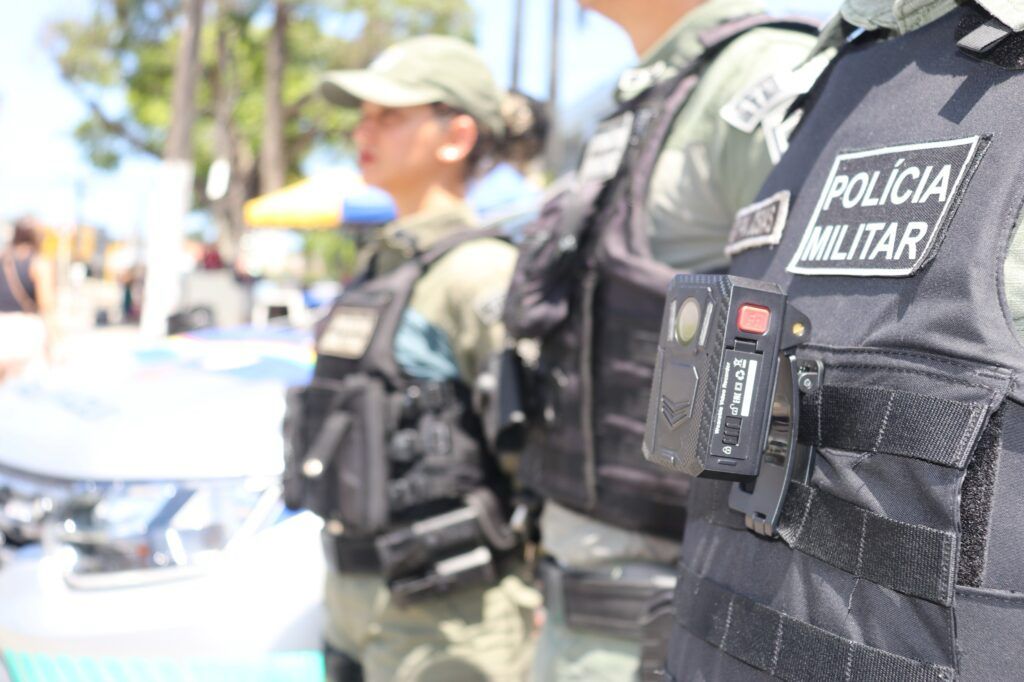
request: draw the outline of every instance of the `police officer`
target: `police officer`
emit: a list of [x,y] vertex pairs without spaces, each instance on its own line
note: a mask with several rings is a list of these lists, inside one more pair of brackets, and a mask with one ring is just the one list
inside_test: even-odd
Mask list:
[[792,84],[766,80],[767,74],[795,66],[814,45],[808,26],[769,20],[759,2],[748,0],[662,0],[638,4],[624,0],[581,0],[581,4],[619,23],[628,33],[642,62],[619,79],[617,113],[603,123],[587,147],[573,187],[550,203],[527,237],[505,313],[506,324],[515,338],[540,340],[540,357],[525,378],[535,384],[523,392],[540,399],[530,406],[521,474],[546,500],[539,527],[547,558],[541,566],[547,611],[534,671],[537,680],[630,680],[637,672],[647,602],[672,583],[684,520],[685,476],[668,476],[642,461],[640,450],[664,291],[673,268],[707,273],[727,266],[723,249],[735,211],[751,200],[771,167],[780,145],[775,125],[795,91]]
[[292,395],[286,428],[290,450],[286,486],[293,503],[303,503],[325,518],[323,537],[329,568],[326,585],[328,673],[333,680],[522,680],[529,652],[528,635],[538,596],[514,572],[518,539],[508,526],[510,481],[484,442],[470,392],[486,360],[503,342],[504,332],[498,316],[515,260],[515,248],[480,228],[464,199],[469,178],[497,151],[504,132],[499,93],[482,59],[470,45],[453,38],[426,35],[387,48],[366,70],[328,73],[321,91],[334,104],[361,107],[354,138],[363,178],[391,193],[399,215],[363,253],[364,274],[345,291],[318,332],[316,369],[312,385]]
[[1020,490],[1024,444],[1021,391],[1024,248],[1021,231],[1024,196],[1024,120],[1020,115],[1024,60],[1024,9],[1006,2],[848,0],[823,35],[823,46],[839,45],[839,54],[803,104],[803,119],[736,237],[731,273],[779,284],[809,323],[810,337],[793,355],[808,373],[800,379],[799,441],[816,452],[809,478],[790,482],[774,538],[755,534],[733,507],[729,482],[694,481],[676,597],[677,620],[667,665],[674,679],[1019,680],[1024,658],[1018,639],[1024,628],[1024,577]]

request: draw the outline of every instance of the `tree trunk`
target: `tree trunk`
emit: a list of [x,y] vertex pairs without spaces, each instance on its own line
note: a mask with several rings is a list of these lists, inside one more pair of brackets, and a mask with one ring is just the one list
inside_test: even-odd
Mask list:
[[524,9],[523,4],[524,0],[515,0],[513,11],[513,27],[510,90],[514,91],[518,91],[520,87],[520,80],[522,45],[523,13]]
[[261,192],[266,193],[280,188],[285,184],[287,172],[287,161],[284,130],[285,122],[285,114],[283,98],[283,86],[284,68],[287,58],[286,34],[288,19],[288,9],[286,0],[275,0],[275,20],[268,40],[265,62],[265,99],[263,129],[260,157],[260,172]]
[[238,143],[234,128],[233,119],[238,94],[237,73],[231,48],[229,0],[219,0],[218,7],[216,49],[217,66],[214,76],[214,148],[216,158],[227,162],[230,170],[227,188],[223,196],[211,198],[213,211],[218,230],[218,249],[225,262],[234,262],[237,256],[239,244],[244,227],[242,213],[245,196],[243,187],[239,190],[239,186],[242,182],[238,160]]
[[173,84],[171,125],[164,149],[164,159],[192,159],[191,130],[195,115],[195,90],[200,68],[198,52],[202,22],[203,0],[184,0],[185,23],[175,66]]

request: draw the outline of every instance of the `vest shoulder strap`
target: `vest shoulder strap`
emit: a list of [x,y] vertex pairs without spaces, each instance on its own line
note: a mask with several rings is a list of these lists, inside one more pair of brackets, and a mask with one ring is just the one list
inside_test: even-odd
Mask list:
[[405,383],[405,376],[395,359],[394,350],[394,340],[416,283],[432,265],[456,248],[473,240],[505,237],[499,227],[461,230],[440,240],[417,254],[407,262],[378,281],[370,280],[370,286],[377,286],[387,290],[390,296],[386,306],[381,310],[377,328],[366,350],[361,363],[366,370],[381,374],[395,386]]

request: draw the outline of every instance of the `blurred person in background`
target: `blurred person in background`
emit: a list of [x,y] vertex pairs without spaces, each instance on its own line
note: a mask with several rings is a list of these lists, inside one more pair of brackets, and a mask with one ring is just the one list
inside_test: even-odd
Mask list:
[[365,70],[328,73],[321,87],[333,104],[360,107],[361,117],[353,135],[364,180],[391,193],[399,215],[361,250],[362,274],[349,285],[317,332],[317,365],[311,385],[291,393],[285,427],[287,447],[285,490],[290,505],[310,508],[326,520],[322,537],[328,563],[326,661],[330,680],[521,681],[528,675],[532,616],[540,598],[522,577],[522,543],[507,521],[513,506],[513,470],[486,441],[472,395],[489,357],[502,346],[505,330],[498,319],[516,258],[516,248],[480,227],[465,200],[468,183],[500,157],[508,139],[501,95],[479,54],[468,44],[450,37],[422,36],[391,46]]
[[42,240],[42,229],[33,218],[25,217],[16,221],[10,245],[0,256],[0,381],[14,376],[35,361],[48,359],[54,338],[53,314],[55,306],[55,283],[53,265],[40,252]]
[[[671,615],[671,595],[684,524],[689,479],[644,461],[641,448],[665,294],[674,272],[722,272],[736,243],[728,244],[735,214],[753,199],[784,145],[785,131],[777,124],[804,82],[798,78],[774,79],[774,72],[789,71],[806,57],[814,43],[813,27],[801,22],[772,20],[759,0],[580,0],[580,5],[604,15],[627,31],[641,62],[621,76],[616,94],[617,109],[589,140],[573,185],[545,206],[537,223],[528,229],[503,318],[519,348],[533,338],[540,342],[539,360],[523,357],[529,388],[523,391],[527,426],[521,465],[523,483],[545,499],[539,524],[544,559],[540,565],[547,615],[538,643],[534,675],[537,680],[633,680],[641,667],[646,676],[660,668]],[[512,369],[501,376],[524,376]]]

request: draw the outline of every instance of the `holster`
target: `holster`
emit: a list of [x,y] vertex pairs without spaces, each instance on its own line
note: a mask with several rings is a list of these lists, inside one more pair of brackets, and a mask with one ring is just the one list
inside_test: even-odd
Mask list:
[[322,534],[328,564],[334,570],[342,572],[380,572],[387,582],[394,598],[400,603],[469,586],[494,584],[499,576],[497,562],[501,555],[519,546],[519,538],[509,527],[497,499],[489,489],[479,489],[466,496],[465,504],[454,509],[371,537],[351,538],[345,535],[333,535],[326,530]]
[[509,348],[491,357],[486,374],[490,377],[487,388],[478,396],[476,408],[481,415],[484,432],[489,444],[497,452],[519,451],[525,439],[525,425],[528,412],[527,405],[528,388],[526,370],[521,359],[514,348]]
[[385,387],[381,380],[365,374],[354,374],[339,380],[316,378],[310,385],[289,391],[285,427],[286,456],[284,478],[285,502],[291,508],[307,508],[322,517],[341,520],[347,531],[363,536],[385,529],[389,519],[387,486],[390,472],[386,440],[391,415]]
[[644,640],[644,625],[649,613],[650,605],[660,592],[672,589],[676,578],[671,568],[641,564],[632,564],[612,569],[571,570],[562,567],[549,558],[541,563],[539,569],[543,583],[546,601],[561,603],[566,625],[572,629],[588,630],[613,637],[639,642]]

